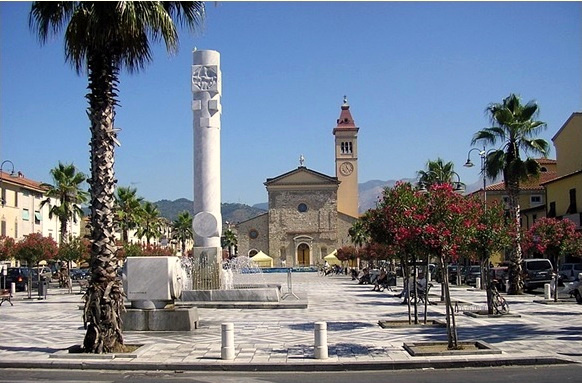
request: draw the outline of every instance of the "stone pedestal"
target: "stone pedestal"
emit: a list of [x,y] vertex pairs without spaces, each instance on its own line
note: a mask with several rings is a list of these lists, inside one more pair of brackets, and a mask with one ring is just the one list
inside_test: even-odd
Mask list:
[[128,309],[122,313],[123,331],[191,331],[199,328],[199,318],[197,308],[160,309],[147,310],[139,309]]

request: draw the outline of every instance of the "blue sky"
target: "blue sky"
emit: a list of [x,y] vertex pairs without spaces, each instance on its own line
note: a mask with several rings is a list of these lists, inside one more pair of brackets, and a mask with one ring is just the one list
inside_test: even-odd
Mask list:
[[[222,202],[258,203],[268,201],[264,181],[296,168],[303,153],[306,167],[334,176],[333,132],[343,98],[346,94],[359,131],[359,182],[411,178],[431,159],[453,161],[462,181],[469,185],[479,179],[478,168],[463,168],[473,133],[489,125],[484,110],[490,102],[501,102],[510,92],[520,94],[525,102],[534,99],[540,104],[540,119],[549,125],[540,136],[549,140],[574,111],[582,111],[582,3],[578,2],[272,2],[209,2],[204,29],[197,34],[181,33],[180,53],[170,58],[161,44],[155,47],[154,62],[137,75],[122,73],[116,121],[122,146],[117,148],[115,167],[119,185],[135,187],[146,200],[193,198],[192,164],[193,156],[190,76],[193,48],[219,50],[223,75],[222,116]],[[0,160],[9,159],[29,178],[50,183],[49,171],[60,162],[73,163],[82,171],[89,174],[89,124],[85,112],[86,77],[77,75],[64,60],[62,35],[42,47],[28,28],[27,20],[30,2],[0,2]],[[476,152],[472,161],[480,162]]]

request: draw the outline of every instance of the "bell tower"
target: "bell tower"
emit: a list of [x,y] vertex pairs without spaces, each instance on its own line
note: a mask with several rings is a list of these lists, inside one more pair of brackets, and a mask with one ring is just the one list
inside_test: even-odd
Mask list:
[[335,138],[335,162],[336,176],[340,182],[338,193],[338,197],[337,207],[339,212],[355,217],[359,217],[358,204],[359,199],[358,184],[358,157],[357,134],[359,130],[355,125],[346,96],[344,96],[343,104],[341,107],[340,117],[337,121],[337,125],[333,130],[333,134]]

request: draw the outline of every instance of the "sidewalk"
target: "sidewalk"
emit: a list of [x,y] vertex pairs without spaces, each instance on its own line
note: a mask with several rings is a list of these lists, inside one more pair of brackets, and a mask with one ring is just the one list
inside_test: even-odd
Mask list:
[[[0,308],[0,368],[80,368],[132,370],[278,370],[285,371],[438,368],[582,362],[582,306],[575,303],[553,304],[532,303],[542,298],[532,295],[506,296],[511,312],[521,317],[475,318],[460,313],[456,315],[459,341],[482,340],[501,350],[501,354],[426,357],[412,356],[403,348],[403,343],[446,341],[446,328],[424,326],[382,329],[377,321],[407,319],[407,306],[394,296],[395,292],[374,292],[371,285],[359,285],[348,276],[320,276],[315,273],[294,273],[293,278],[294,293],[308,297],[308,307],[304,309],[233,309],[199,308],[200,328],[191,332],[124,332],[125,344],[146,344],[134,354],[125,357],[109,355],[68,354],[67,348],[82,343],[85,332],[82,321],[82,296],[76,287],[73,294],[66,294],[62,289],[49,289],[47,300],[27,299],[27,293],[17,293],[12,306],[6,301]],[[485,292],[465,287],[452,287],[451,292],[453,299],[458,300],[460,309],[474,309],[486,306]],[[329,358],[324,360],[314,359],[314,322],[327,321]],[[235,360],[230,361],[221,360],[221,323],[234,323]],[[445,306],[440,304],[428,307],[428,319],[445,321]],[[264,274],[266,283],[280,283],[286,292],[286,274]],[[439,288],[436,283],[430,294],[438,301]]]

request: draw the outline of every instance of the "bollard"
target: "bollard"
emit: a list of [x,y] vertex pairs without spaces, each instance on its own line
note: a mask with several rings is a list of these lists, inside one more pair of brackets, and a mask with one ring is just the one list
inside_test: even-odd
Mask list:
[[11,295],[14,295],[16,293],[16,289],[15,282],[12,282],[11,285]]
[[221,326],[221,336],[222,340],[221,355],[221,359],[226,360],[233,360],[235,356],[234,341],[234,327],[233,323],[222,323]]
[[544,299],[548,300],[551,299],[551,292],[550,285],[551,284],[548,283],[544,284]]
[[315,322],[314,335],[314,353],[315,359],[328,359],[327,331],[327,322]]
[[481,289],[481,279],[480,277],[476,277],[476,286],[475,284],[476,289]]

